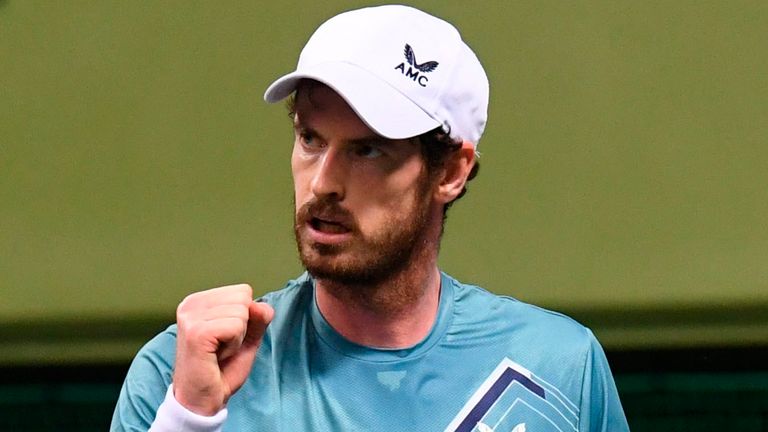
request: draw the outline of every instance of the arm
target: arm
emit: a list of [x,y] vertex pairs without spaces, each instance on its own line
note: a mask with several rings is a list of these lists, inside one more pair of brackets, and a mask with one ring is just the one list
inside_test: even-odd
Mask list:
[[139,351],[132,363],[122,386],[118,401],[114,411],[110,430],[114,432],[133,431],[147,431],[154,420],[158,408],[162,402],[171,381],[176,344],[176,327],[172,326],[151,340]]
[[593,334],[589,331],[590,345],[585,360],[580,409],[579,432],[629,432],[629,428],[619,397],[612,374],[603,350]]
[[252,288],[247,285],[234,285],[192,294],[178,306],[176,334],[170,329],[146,345],[135,358],[125,382],[112,421],[111,431],[145,431],[150,428],[156,432],[170,430],[215,431],[221,427],[226,417],[226,402],[243,384],[249,373],[265,331],[274,313],[269,304],[252,302]]

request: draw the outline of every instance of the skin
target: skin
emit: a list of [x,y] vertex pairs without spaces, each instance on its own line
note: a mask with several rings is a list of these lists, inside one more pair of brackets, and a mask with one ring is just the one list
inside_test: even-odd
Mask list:
[[[363,122],[340,96],[324,85],[304,81],[298,90],[294,118],[295,140],[291,160],[296,208],[295,231],[302,261],[315,278],[317,306],[331,326],[350,341],[370,347],[403,348],[412,346],[426,337],[436,318],[440,292],[440,280],[437,261],[443,206],[459,195],[474,163],[474,147],[468,142],[437,172],[428,175],[418,144],[413,140],[391,140],[380,137]],[[187,297],[177,308],[178,336],[173,395],[182,405],[199,414],[212,415],[221,410],[247,377],[264,333],[274,314],[270,305],[252,302],[252,290],[249,285],[241,284],[196,293]],[[393,253],[402,254],[404,259],[390,259]]]

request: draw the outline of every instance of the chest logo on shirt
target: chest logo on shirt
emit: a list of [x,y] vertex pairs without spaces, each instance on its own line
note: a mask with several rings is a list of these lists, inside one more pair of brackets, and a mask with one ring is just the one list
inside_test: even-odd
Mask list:
[[505,431],[522,432],[526,431],[526,424],[531,430],[542,431],[577,431],[579,408],[554,386],[508,358],[504,358],[474,393],[445,430],[445,432],[482,432]]
[[406,375],[407,371],[385,371],[377,373],[377,378],[380,383],[387,387],[390,391],[394,391],[400,388],[401,382]]

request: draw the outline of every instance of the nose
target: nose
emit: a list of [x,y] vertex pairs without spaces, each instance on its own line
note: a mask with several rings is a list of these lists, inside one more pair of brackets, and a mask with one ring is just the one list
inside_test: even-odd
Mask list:
[[348,164],[342,152],[332,146],[328,146],[327,149],[319,159],[312,180],[311,185],[312,193],[317,197],[332,197],[338,201],[343,200],[345,193],[345,179],[348,173]]

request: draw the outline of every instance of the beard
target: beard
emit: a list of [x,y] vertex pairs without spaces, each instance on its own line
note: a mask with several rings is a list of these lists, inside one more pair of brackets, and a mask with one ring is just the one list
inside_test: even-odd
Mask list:
[[[429,203],[424,192],[419,194],[410,209],[397,214],[392,214],[372,233],[364,234],[358,229],[359,225],[352,214],[330,198],[316,198],[303,205],[296,213],[294,230],[301,262],[309,273],[315,278],[336,286],[357,287],[375,287],[403,272],[418,258],[428,242],[424,239],[428,223]],[[352,234],[352,239],[340,244],[325,244],[311,241],[306,231],[315,216],[319,214],[331,215],[335,218],[345,221],[344,225]]]

